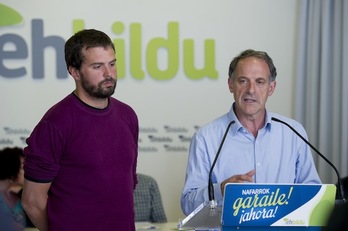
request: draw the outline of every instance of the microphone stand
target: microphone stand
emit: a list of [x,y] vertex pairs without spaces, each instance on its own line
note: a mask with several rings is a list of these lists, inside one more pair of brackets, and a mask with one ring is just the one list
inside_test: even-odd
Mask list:
[[217,202],[215,201],[214,190],[212,180],[212,175],[213,169],[216,163],[221,150],[227,135],[229,130],[230,126],[236,122],[233,119],[228,125],[226,129],[222,140],[218,149],[217,153],[215,157],[212,165],[210,169],[208,181],[208,188],[209,200],[209,204],[211,209],[215,209],[217,205]]
[[344,204],[345,202],[344,194],[343,187],[343,186],[340,175],[336,167],[322,154],[321,154],[319,150],[318,150],[298,132],[291,126],[287,123],[281,120],[274,117],[270,118],[274,121],[279,122],[285,125],[293,131],[297,135],[308,145],[321,157],[333,168],[337,176],[338,180],[338,188],[339,194]]

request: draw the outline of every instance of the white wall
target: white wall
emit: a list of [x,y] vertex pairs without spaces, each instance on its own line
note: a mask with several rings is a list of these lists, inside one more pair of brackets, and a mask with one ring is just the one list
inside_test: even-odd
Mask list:
[[[2,74],[4,70],[0,68],[0,129],[0,147],[11,146],[24,146],[23,138],[27,136],[46,110],[52,105],[74,89],[74,84],[72,78],[61,80],[56,79],[55,53],[50,49],[45,50],[45,76],[42,80],[32,79],[31,20],[36,19],[43,19],[45,36],[55,35],[67,39],[73,33],[72,20],[83,19],[87,28],[103,29],[113,39],[122,39],[126,45],[126,78],[120,79],[114,96],[129,104],[137,111],[141,129],[139,146],[156,150],[157,151],[139,151],[138,171],[152,176],[157,179],[161,191],[166,212],[170,221],[176,221],[180,218],[184,218],[180,208],[180,196],[184,180],[189,140],[195,130],[195,126],[200,126],[228,111],[233,100],[227,86],[227,72],[229,63],[233,57],[241,51],[248,48],[267,51],[273,59],[278,70],[277,87],[275,94],[269,100],[268,109],[291,117],[293,113],[294,59],[296,48],[298,1],[290,0],[218,0],[165,0],[101,0],[97,2],[91,0],[59,1],[44,1],[36,0],[24,1],[2,0],[3,4],[16,10],[23,16],[23,22],[18,25],[0,27],[0,42],[5,34],[15,34],[20,36],[27,42],[29,51],[28,57],[20,60],[0,60],[5,67],[9,69],[24,66],[27,71],[26,75],[16,78],[5,78]],[[154,38],[167,38],[168,22],[177,22],[179,26],[179,68],[174,78],[165,81],[153,79],[146,68],[147,60],[145,53],[146,46]],[[215,41],[215,67],[218,74],[218,79],[205,78],[198,80],[190,80],[183,69],[183,43],[184,39],[193,39],[195,43],[195,64],[197,68],[204,66],[204,40],[211,39]],[[142,67],[145,72],[145,79],[135,80],[130,70],[130,25],[134,23],[140,23],[142,28]],[[164,70],[168,66],[166,49],[159,49],[158,66]],[[119,34],[113,33],[112,24],[118,21],[125,25],[124,33]],[[12,44],[6,44],[0,51],[13,49]],[[165,141],[155,142],[148,137],[152,135]],[[164,126],[169,126],[172,130],[166,130]],[[179,140],[180,135],[185,140]]]

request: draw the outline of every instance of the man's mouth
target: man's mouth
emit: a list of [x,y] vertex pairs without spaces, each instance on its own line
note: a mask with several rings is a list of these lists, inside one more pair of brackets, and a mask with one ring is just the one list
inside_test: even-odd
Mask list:
[[250,98],[246,98],[242,100],[247,103],[253,103],[257,101],[255,100]]

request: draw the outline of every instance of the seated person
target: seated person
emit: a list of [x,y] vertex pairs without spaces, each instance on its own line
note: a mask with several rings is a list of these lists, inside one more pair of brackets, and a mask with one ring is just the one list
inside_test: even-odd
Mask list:
[[157,183],[153,177],[145,175],[137,173],[138,182],[134,191],[134,196],[135,218],[135,222],[147,222],[156,223],[167,222],[167,220],[162,203],[160,192]]
[[0,151],[0,230],[13,231],[23,231],[26,225],[26,216],[22,207],[21,203],[21,199],[18,193],[21,189],[23,185],[24,181],[24,175],[23,166],[24,158],[23,149],[14,147],[16,148],[6,148]]

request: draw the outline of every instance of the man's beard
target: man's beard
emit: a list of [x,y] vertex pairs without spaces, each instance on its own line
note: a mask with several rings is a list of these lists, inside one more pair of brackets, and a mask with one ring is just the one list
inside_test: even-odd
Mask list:
[[[94,86],[89,83],[86,79],[87,78],[82,77],[81,80],[81,85],[84,90],[91,96],[97,98],[102,99],[110,97],[114,92],[117,84],[117,82],[114,78],[110,77],[105,78],[104,80],[98,83],[98,85]],[[108,88],[103,87],[103,84],[109,81],[113,83],[113,86],[112,86],[106,87]]]

